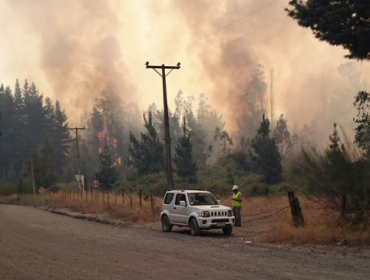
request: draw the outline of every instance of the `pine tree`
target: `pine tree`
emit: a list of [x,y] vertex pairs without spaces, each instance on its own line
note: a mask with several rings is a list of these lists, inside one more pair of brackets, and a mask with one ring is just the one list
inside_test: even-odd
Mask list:
[[55,184],[57,180],[57,174],[54,166],[52,161],[53,157],[53,148],[51,143],[50,136],[48,135],[39,150],[39,152],[34,153],[33,158],[34,156],[35,181],[36,185],[41,187],[48,188]]
[[152,112],[149,112],[148,121],[144,113],[144,118],[146,133],[141,132],[141,140],[139,141],[131,131],[129,138],[130,140],[129,149],[132,159],[125,163],[129,166],[134,166],[139,174],[156,173],[156,172],[165,171],[165,161],[164,146],[160,140],[157,132],[154,125],[153,120]]
[[58,173],[62,172],[68,152],[70,148],[70,143],[73,141],[70,135],[68,128],[67,116],[64,111],[60,107],[58,99],[55,104],[54,121],[52,130],[53,136],[52,141],[54,149],[54,153],[53,162],[57,169]]
[[26,80],[23,91],[25,107],[25,135],[27,135],[27,144],[37,145],[37,146],[41,145],[46,137],[47,133],[47,128],[46,123],[45,112],[43,106],[43,95],[40,95],[34,83],[31,84],[31,87],[28,88],[28,84]]
[[246,108],[245,110],[245,114],[242,119],[237,119],[237,123],[239,128],[240,133],[240,137],[251,137],[250,133],[257,130],[259,123],[258,121],[261,115],[266,114],[267,106],[266,98],[267,94],[267,84],[265,80],[264,65],[258,64],[254,71],[252,79],[248,85],[242,100],[239,102],[242,102]]
[[101,181],[101,188],[104,190],[108,190],[112,189],[113,185],[118,178],[119,174],[117,170],[114,165],[114,161],[112,157],[112,153],[111,153],[107,143],[107,139],[106,138],[106,143],[102,152],[99,156],[99,171],[95,173],[96,178]]
[[24,164],[26,160],[29,156],[29,150],[21,147],[30,143],[26,143],[28,138],[25,131],[26,127],[24,96],[18,80],[17,78],[15,85],[14,94],[15,120],[14,130],[17,132],[13,140],[13,144],[16,148],[15,151],[16,155],[14,159],[14,169],[17,174],[20,179],[22,176]]
[[349,1],[329,0],[310,0],[306,1],[298,0],[293,0],[289,2],[293,9],[286,9],[288,15],[297,21],[299,25],[312,30],[316,38],[320,40],[336,46],[340,45],[350,52],[346,57],[351,59],[366,60],[370,60],[370,44],[369,40],[370,36],[370,6],[368,0],[353,0]]
[[293,152],[293,142],[291,138],[290,133],[287,126],[287,121],[284,117],[282,113],[276,123],[276,126],[273,132],[273,137],[278,148],[280,154],[283,160],[287,159]]
[[332,208],[340,211],[343,216],[348,209],[347,205],[351,205],[356,210],[369,208],[368,197],[370,188],[368,186],[369,171],[368,162],[364,165],[365,161],[360,159],[355,156],[351,159],[350,153],[342,142],[339,135],[336,124],[335,123],[333,132],[329,137],[330,142],[328,146],[322,154],[314,150],[309,153],[303,149],[303,156],[302,174],[305,178],[306,190],[307,193],[325,201],[325,204]]
[[257,135],[255,137],[252,141],[251,145],[253,152],[249,151],[252,159],[253,167],[254,171],[263,176],[263,181],[268,184],[272,185],[278,183],[282,180],[282,174],[281,157],[280,155],[274,139],[269,136],[270,132],[269,125],[270,125],[269,120],[265,118],[264,114],[260,127],[257,131]]
[[186,125],[186,120],[184,116],[183,121],[183,136],[177,141],[179,141],[175,149],[175,154],[174,161],[176,168],[176,172],[179,176],[187,179],[191,183],[197,183],[197,171],[198,169],[192,153],[192,145],[191,141],[190,134],[187,130]]
[[14,162],[15,156],[15,149],[17,148],[14,144],[14,140],[16,135],[16,131],[14,130],[15,120],[15,113],[13,96],[9,87],[5,88],[2,84],[0,87],[0,110],[2,117],[0,124],[1,139],[0,150],[0,168],[1,172],[0,174],[0,178],[9,178],[6,174],[10,172],[10,168]]

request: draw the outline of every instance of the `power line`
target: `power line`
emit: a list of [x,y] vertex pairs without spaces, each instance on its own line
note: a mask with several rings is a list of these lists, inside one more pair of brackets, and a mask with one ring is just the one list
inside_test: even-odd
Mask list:
[[259,218],[257,218],[250,220],[244,221],[246,222],[250,222],[260,220],[266,218],[282,211],[290,207],[291,206],[287,206],[274,212]]

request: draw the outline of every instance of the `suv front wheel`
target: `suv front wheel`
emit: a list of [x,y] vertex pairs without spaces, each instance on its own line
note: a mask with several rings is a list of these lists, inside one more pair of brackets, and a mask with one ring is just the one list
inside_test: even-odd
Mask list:
[[165,215],[164,215],[161,220],[162,222],[162,230],[165,232],[171,232],[172,228],[172,226],[169,221],[168,217]]
[[230,226],[224,226],[222,229],[222,230],[225,236],[226,235],[231,235],[232,231],[232,227]]
[[191,218],[189,225],[190,223],[190,232],[192,236],[198,236],[200,234],[200,230],[197,222],[195,218]]

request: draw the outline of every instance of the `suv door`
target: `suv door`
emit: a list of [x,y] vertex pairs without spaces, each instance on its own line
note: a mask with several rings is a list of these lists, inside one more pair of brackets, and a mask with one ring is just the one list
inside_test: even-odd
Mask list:
[[[171,209],[172,215],[172,221],[176,223],[185,224],[187,223],[187,207],[188,203],[186,198],[186,194],[184,193],[178,193],[175,198],[175,202],[172,211]],[[180,205],[180,201],[185,201],[186,205],[187,206],[182,206]]]

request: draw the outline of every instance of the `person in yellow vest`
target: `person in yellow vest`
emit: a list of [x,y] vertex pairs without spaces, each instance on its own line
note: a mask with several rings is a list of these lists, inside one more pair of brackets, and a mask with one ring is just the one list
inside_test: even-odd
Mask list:
[[241,207],[243,198],[241,193],[237,185],[234,185],[232,188],[233,193],[232,202],[233,210],[235,218],[235,227],[240,227],[241,225]]

